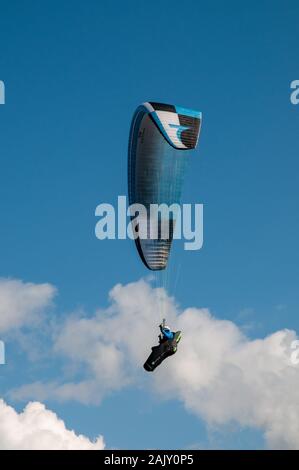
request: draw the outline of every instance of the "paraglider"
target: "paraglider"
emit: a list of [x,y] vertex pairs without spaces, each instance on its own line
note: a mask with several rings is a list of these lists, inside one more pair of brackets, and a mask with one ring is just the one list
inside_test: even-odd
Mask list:
[[176,353],[178,344],[181,338],[181,331],[173,332],[165,324],[165,318],[160,326],[159,326],[161,333],[159,336],[159,345],[152,347],[152,351],[150,355],[144,365],[144,369],[147,371],[154,371],[156,367],[162,363],[166,358]]
[[[177,220],[175,206],[180,204],[181,193],[186,164],[189,156],[188,150],[194,149],[198,141],[201,123],[201,112],[177,106],[153,102],[146,102],[139,106],[135,112],[131,124],[128,153],[128,190],[130,207],[142,206],[145,210],[136,218],[131,215],[132,228],[135,232],[134,239],[139,256],[147,269],[154,271],[161,271],[167,268],[172,243]],[[167,357],[175,353],[181,336],[181,331],[168,338],[159,326],[162,334],[159,345],[152,348],[152,353],[144,366],[146,370],[153,370]],[[159,207],[158,211],[154,212],[150,209],[154,206]]]

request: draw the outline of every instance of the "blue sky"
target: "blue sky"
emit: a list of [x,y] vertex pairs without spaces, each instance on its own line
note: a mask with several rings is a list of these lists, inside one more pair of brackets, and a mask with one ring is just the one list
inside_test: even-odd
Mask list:
[[[170,283],[170,292],[183,307],[208,307],[218,319],[229,319],[238,325],[250,324],[249,337],[258,338],[284,328],[299,330],[298,265],[298,229],[299,145],[298,134],[299,108],[290,103],[290,82],[298,77],[298,3],[294,1],[224,2],[191,1],[185,7],[177,1],[73,2],[61,1],[31,2],[0,2],[0,78],[6,85],[6,105],[0,107],[0,150],[1,276],[38,284],[49,283],[57,287],[58,293],[48,315],[62,319],[78,308],[91,313],[98,307],[107,308],[109,291],[117,283],[127,284],[147,275],[131,241],[98,241],[94,234],[96,206],[102,202],[116,202],[118,195],[126,194],[127,142],[131,116],[138,104],[149,100],[176,104],[202,110],[203,126],[198,150],[193,153],[184,189],[183,201],[204,203],[204,248],[197,252],[183,252],[180,243],[175,244],[173,255],[182,265],[177,287]],[[90,437],[103,434],[108,446],[124,448],[180,448],[191,446],[229,448],[263,448],[264,442],[261,430],[226,428],[220,431],[207,429],[205,422],[190,412],[176,399],[165,401],[139,386],[112,392],[100,405],[85,405],[74,402],[60,403],[50,398],[45,403],[64,420],[67,426]],[[7,340],[7,365],[0,370],[1,397],[13,388],[37,379],[50,380],[61,370],[61,360],[56,358],[45,369],[32,363],[12,340]],[[168,432],[156,424],[169,420]],[[19,411],[25,403],[9,400]]]

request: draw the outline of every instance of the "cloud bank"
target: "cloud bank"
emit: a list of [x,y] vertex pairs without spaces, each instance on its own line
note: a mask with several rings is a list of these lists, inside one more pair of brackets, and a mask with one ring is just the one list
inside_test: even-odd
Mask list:
[[[11,393],[14,399],[40,399],[77,400],[84,403],[97,404],[110,392],[129,385],[150,387],[164,399],[170,398],[180,400],[188,411],[200,417],[210,426],[220,426],[233,422],[245,427],[259,428],[263,431],[268,448],[299,449],[299,367],[291,365],[291,343],[296,337],[295,331],[286,330],[278,331],[262,339],[250,340],[234,322],[216,319],[208,309],[190,308],[180,311],[174,300],[168,297],[164,289],[153,289],[148,282],[142,280],[128,285],[117,285],[110,292],[110,305],[108,309],[99,311],[93,316],[81,314],[69,317],[53,340],[53,352],[77,369],[77,379],[72,381],[37,382],[25,385]],[[183,331],[183,337],[177,354],[166,361],[151,375],[145,373],[141,367],[152,346],[157,340],[154,327],[162,316],[162,310],[167,313],[167,320],[172,327]]]
[[38,402],[29,403],[21,413],[17,413],[13,408],[0,399],[0,450],[102,450],[105,446],[102,435],[93,442],[83,435],[76,435],[74,431],[67,429],[63,421],[58,418],[56,414],[49,410],[42,404]]
[[[76,435],[74,431],[67,429],[63,421],[53,412],[47,409],[42,403],[32,402],[27,405],[24,410],[20,413],[0,399],[0,449],[37,450],[55,449],[62,450],[74,449],[81,450],[99,450],[105,447],[102,435],[93,442],[83,435]],[[19,333],[23,327],[34,328],[41,325],[45,317],[45,311],[52,303],[56,290],[51,284],[43,284],[25,283],[20,280],[0,279],[0,334],[6,335],[13,331]]]

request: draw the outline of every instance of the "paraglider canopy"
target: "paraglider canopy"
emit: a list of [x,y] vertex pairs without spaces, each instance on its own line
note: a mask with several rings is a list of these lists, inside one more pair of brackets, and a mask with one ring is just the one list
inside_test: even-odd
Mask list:
[[[166,268],[171,247],[176,220],[175,211],[159,212],[158,218],[157,237],[153,239],[150,235],[152,226],[156,221],[151,220],[150,206],[154,204],[159,206],[163,205],[172,206],[180,203],[181,192],[185,168],[188,157],[188,150],[195,149],[199,137],[201,122],[201,112],[172,105],[152,102],[147,102],[138,107],[133,117],[130,131],[128,157],[128,173],[129,205],[141,204],[147,209],[146,216],[147,220],[146,231],[147,237],[136,236],[135,241],[139,255],[147,268],[153,270],[161,270]],[[164,227],[167,223],[168,229],[165,236]],[[138,232],[139,228],[138,224],[133,227]]]

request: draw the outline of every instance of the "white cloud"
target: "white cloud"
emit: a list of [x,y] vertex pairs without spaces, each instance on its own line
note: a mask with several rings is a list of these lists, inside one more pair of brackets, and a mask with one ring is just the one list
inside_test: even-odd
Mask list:
[[[151,386],[163,397],[180,399],[189,411],[201,417],[210,425],[220,426],[231,422],[262,429],[268,446],[272,448],[299,448],[299,368],[290,364],[290,344],[297,337],[293,331],[281,330],[263,339],[249,340],[237,325],[230,321],[215,319],[207,309],[190,308],[180,312],[173,299],[169,298],[163,290],[154,290],[145,280],[123,286],[116,285],[110,293],[111,306],[107,310],[98,312],[92,317],[70,317],[55,340],[54,351],[84,370],[84,379],[76,382],[43,384],[39,383],[26,385],[15,391],[14,398],[40,397],[44,399],[50,397],[62,400],[74,399],[87,403],[96,403],[107,393],[133,383],[139,385],[145,382],[146,386]],[[162,317],[162,311],[167,313],[167,319],[172,328],[183,330],[183,337],[177,354],[163,363],[153,374],[146,374],[142,369],[142,365],[156,339],[158,318]]]
[[36,402],[32,402],[27,405],[23,412],[19,413],[13,408],[0,399],[0,450],[7,450],[102,450],[105,446],[102,435],[93,442],[83,435],[76,435],[74,431],[67,429],[63,421],[57,417],[55,413],[47,409],[42,403]]
[[[86,404],[91,403],[99,403],[105,394],[111,391],[120,389],[134,382],[140,378],[136,372],[140,370],[140,366],[148,354],[150,346],[158,338],[154,329],[158,321],[155,313],[157,309],[157,300],[150,285],[145,280],[125,286],[117,285],[110,291],[111,307],[104,311],[97,311],[94,317],[71,316],[60,330],[54,342],[54,352],[65,357],[80,369],[80,365],[85,370],[85,380],[77,383],[71,382],[60,384],[56,383],[44,384],[39,382],[22,386],[10,394],[15,399],[25,399],[35,397],[41,400],[52,398],[63,400],[74,399]],[[161,289],[158,293],[164,301],[169,311],[174,309],[171,301]]]
[[19,280],[4,279],[0,279],[0,333],[7,333],[9,330],[21,328],[21,327],[35,323],[45,308],[49,306],[56,292],[55,288],[50,284],[41,284],[25,283]]
[[263,429],[268,447],[299,449],[299,397],[297,392],[299,385],[299,369],[291,365],[290,358],[291,353],[290,346],[296,336],[293,331],[285,330],[276,332],[263,339],[253,340],[247,339],[236,325],[231,322],[216,319],[207,312],[197,309],[186,309],[179,318],[179,327],[184,327],[184,337],[176,361],[170,361],[164,372],[163,378],[157,374],[155,386],[161,393],[171,395],[182,400],[187,409],[201,417],[210,425],[223,425],[233,421],[242,425]]

